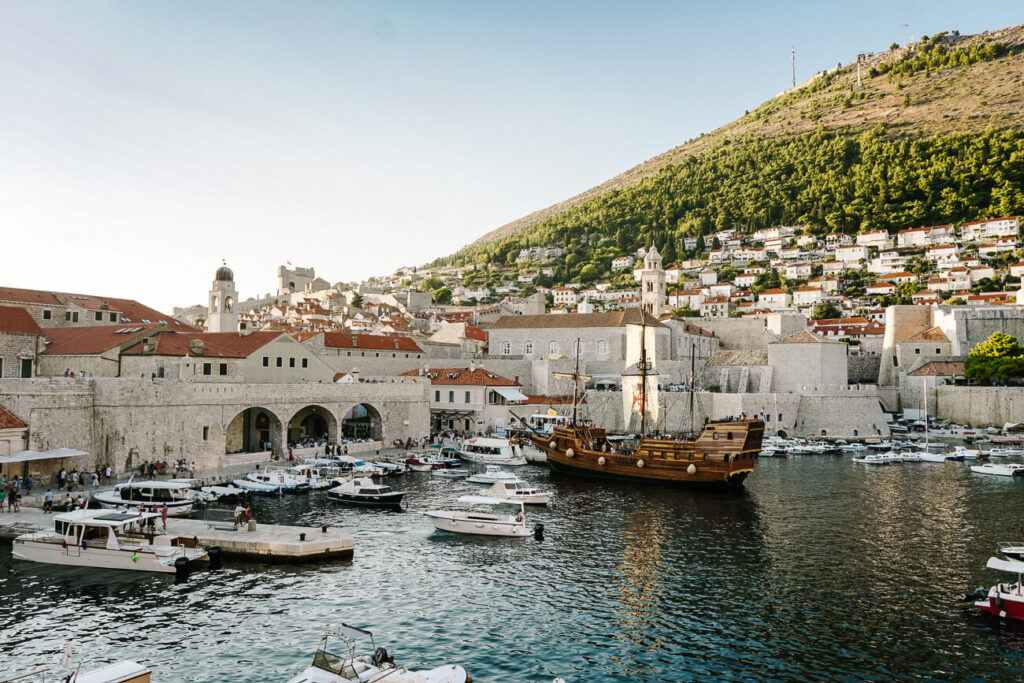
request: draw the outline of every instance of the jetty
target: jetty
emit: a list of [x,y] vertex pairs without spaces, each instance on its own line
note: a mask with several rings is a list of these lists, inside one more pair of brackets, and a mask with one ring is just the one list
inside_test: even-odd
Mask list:
[[[341,528],[275,525],[252,522],[236,529],[231,522],[171,517],[168,521],[169,531],[181,536],[192,536],[199,544],[207,547],[220,546],[223,556],[255,561],[300,562],[351,558],[354,552],[354,538]],[[0,538],[11,539],[22,533],[53,528],[53,514],[48,514],[37,508],[24,507],[17,513],[0,513]]]

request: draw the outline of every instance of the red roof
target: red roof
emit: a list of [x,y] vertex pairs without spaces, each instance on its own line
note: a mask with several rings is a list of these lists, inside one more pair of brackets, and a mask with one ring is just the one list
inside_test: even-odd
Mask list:
[[26,309],[18,307],[4,306],[0,306],[0,332],[34,334],[43,334],[42,330]]
[[166,328],[162,325],[153,323],[146,325],[79,326],[75,327],[50,328],[45,331],[46,341],[46,349],[44,353],[48,355],[97,355],[118,347],[123,348],[137,342],[143,338],[151,335],[157,330]]
[[983,220],[979,221],[971,222],[966,222],[962,224],[963,226],[976,225],[984,224],[984,223],[1003,220],[1012,220],[1017,219],[1017,216],[1003,216],[1005,217],[991,218],[987,218]]
[[134,300],[50,291],[0,287],[0,301],[4,301],[28,304],[75,306],[89,310],[100,310],[117,312],[121,314],[120,318],[125,322],[140,323],[145,319],[155,323],[162,320],[175,329],[190,330],[194,328],[173,319],[173,317],[150,308]]
[[23,428],[28,426],[27,424],[0,404],[0,429],[11,428]]
[[[150,353],[145,355],[182,357],[186,355],[202,357],[245,358],[267,344],[282,336],[283,332],[271,331],[259,331],[244,336],[234,332],[210,333],[164,333],[155,336],[156,348]],[[123,355],[143,355],[143,345],[138,343],[123,351]],[[202,352],[193,352],[191,341],[200,339],[203,343]]]
[[773,288],[775,289],[770,289],[762,291],[761,294],[762,296],[765,295],[783,294],[787,293],[783,290],[778,288]]
[[398,351],[422,353],[422,349],[409,337],[393,335],[356,334],[343,332],[324,332],[324,347],[349,349]]
[[488,333],[480,327],[467,323],[465,327],[465,339],[472,339],[480,341],[488,341]]
[[[521,386],[519,382],[507,378],[488,371],[482,368],[476,368],[472,370],[463,368],[432,368],[427,371],[432,385],[498,386]],[[403,373],[403,376],[420,376],[420,370],[414,370]]]

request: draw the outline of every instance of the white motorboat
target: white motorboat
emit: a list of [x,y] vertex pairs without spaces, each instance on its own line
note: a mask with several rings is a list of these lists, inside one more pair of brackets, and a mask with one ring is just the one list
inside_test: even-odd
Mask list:
[[249,494],[246,490],[236,486],[203,486],[200,490],[208,500],[215,501],[225,501],[242,500]]
[[170,573],[188,571],[190,563],[208,558],[206,550],[194,545],[191,539],[181,539],[175,535],[166,533],[158,535],[144,533],[147,528],[155,529],[161,526],[160,514],[87,509],[58,514],[54,516],[55,530],[30,533],[16,537],[13,544],[13,556],[17,559],[62,565]]
[[437,529],[458,533],[493,536],[526,537],[543,532],[543,525],[538,524],[534,527],[527,526],[523,501],[484,496],[463,496],[458,499],[460,503],[475,505],[516,505],[520,509],[514,514],[505,515],[473,511],[451,510],[442,510],[428,511],[421,514],[430,518]]
[[248,479],[236,479],[231,483],[236,487],[254,494],[265,495],[277,495],[282,492],[280,486],[255,481]]
[[96,492],[91,497],[104,509],[133,509],[142,504],[147,510],[157,505],[158,511],[166,503],[169,516],[185,516],[191,512],[195,503],[196,494],[188,483],[164,481],[135,481],[131,478],[128,482],[117,484],[112,490]]
[[922,462],[922,460],[919,453],[915,452],[904,452],[900,454],[901,461],[906,463],[913,462]]
[[1015,560],[1024,562],[1024,543],[1020,542],[1000,542],[999,545],[1001,553],[1008,558]]
[[511,466],[519,466],[528,464],[518,443],[506,438],[488,437],[473,437],[463,442],[462,446],[458,452],[460,457],[467,460],[484,464],[491,464]]
[[512,500],[520,500],[526,504],[545,505],[549,503],[554,494],[550,491],[543,491],[522,480],[501,480],[493,483],[486,493],[487,496]]
[[888,465],[894,462],[884,455],[873,453],[867,453],[867,454],[855,456],[852,459],[853,462],[862,464],[875,465]]
[[988,457],[1007,457],[1020,455],[1024,455],[1024,450],[1019,449],[994,447],[983,453]]
[[284,471],[300,480],[304,480],[310,490],[320,490],[329,488],[333,486],[333,479],[338,475],[337,468],[329,468],[313,463],[306,462],[289,468]]
[[[288,683],[348,683],[352,682],[369,683],[379,682],[384,683],[467,683],[469,678],[464,668],[458,665],[445,665],[427,670],[411,669],[397,665],[385,648],[375,646],[371,632],[342,623],[338,630],[329,632],[322,637],[311,665],[302,673],[290,679]],[[356,655],[356,642],[367,637],[371,640],[372,655]],[[345,654],[338,654],[328,650],[328,643],[331,638],[344,641]]]
[[360,460],[351,456],[346,456],[338,456],[334,459],[339,462],[343,470],[354,475],[369,476],[381,476],[385,474],[385,470],[377,465]]
[[466,481],[470,483],[485,484],[490,485],[497,481],[501,481],[505,480],[514,481],[518,479],[518,475],[514,473],[503,470],[500,466],[492,465],[487,465],[485,471],[469,476]]
[[383,506],[399,506],[405,493],[400,491],[394,491],[388,486],[376,484],[369,478],[352,478],[327,491],[327,497],[340,502],[364,505]]
[[861,443],[850,443],[842,446],[841,451],[845,453],[860,453],[868,450],[867,446]]
[[975,473],[1003,476],[1024,476],[1024,465],[1008,463],[1009,464],[985,463],[980,465],[971,465],[970,470]]
[[395,463],[383,461],[377,461],[369,464],[383,470],[384,474],[388,476],[396,476],[404,474],[409,470],[408,466],[404,463]]
[[281,469],[258,471],[249,474],[245,477],[250,481],[274,487],[279,491],[289,493],[300,493],[309,491],[309,485],[305,479],[298,477],[293,474]]
[[462,468],[443,468],[441,469],[436,469],[432,471],[432,476],[451,479],[467,478],[470,474],[469,470]]
[[979,451],[975,450],[968,449],[963,446],[956,446],[953,451],[953,456],[962,456],[961,460],[962,459],[977,459],[979,456]]
[[923,451],[916,451],[911,454],[918,457],[920,462],[931,463],[942,463],[954,459],[953,457],[943,453],[936,453],[925,450]]

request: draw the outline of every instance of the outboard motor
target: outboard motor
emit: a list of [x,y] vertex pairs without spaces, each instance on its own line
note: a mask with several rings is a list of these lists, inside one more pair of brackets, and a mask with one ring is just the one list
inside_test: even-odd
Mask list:
[[179,581],[187,581],[190,575],[190,560],[185,557],[177,557],[174,562],[176,577]]
[[537,540],[541,541],[543,540],[544,524],[542,523],[536,523],[534,526],[534,536]]
[[377,647],[371,658],[371,663],[375,666],[381,668],[386,664],[394,664],[394,658],[389,655],[385,647]]
[[974,591],[965,593],[963,600],[966,601],[978,601],[988,599],[989,589],[982,587],[977,587]]
[[214,545],[207,548],[207,553],[209,560],[210,569],[213,570],[221,569],[223,565],[223,561],[222,550],[220,546]]

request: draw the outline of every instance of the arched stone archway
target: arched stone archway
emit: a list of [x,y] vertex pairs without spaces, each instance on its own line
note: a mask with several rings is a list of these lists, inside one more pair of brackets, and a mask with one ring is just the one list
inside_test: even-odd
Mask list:
[[295,412],[288,422],[287,441],[289,445],[307,439],[336,441],[338,433],[338,422],[332,411],[321,405],[309,405]]
[[362,403],[351,407],[343,416],[341,424],[341,434],[342,438],[382,440],[383,432],[383,421],[380,413],[373,405]]
[[281,446],[281,438],[283,433],[281,420],[273,411],[262,407],[251,407],[243,410],[235,415],[228,423],[225,428],[225,454],[259,452],[267,450],[266,443],[272,443],[271,450],[277,452]]

